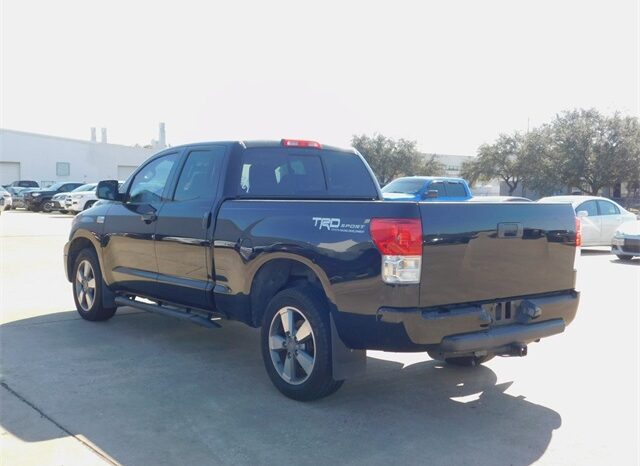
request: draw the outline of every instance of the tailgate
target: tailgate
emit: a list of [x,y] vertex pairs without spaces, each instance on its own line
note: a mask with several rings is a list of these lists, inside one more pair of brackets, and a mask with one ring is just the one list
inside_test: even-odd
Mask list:
[[420,203],[423,233],[423,254],[420,293],[420,307],[426,307],[498,299],[573,289],[575,284],[574,260],[575,256],[575,215],[570,204],[506,203]]

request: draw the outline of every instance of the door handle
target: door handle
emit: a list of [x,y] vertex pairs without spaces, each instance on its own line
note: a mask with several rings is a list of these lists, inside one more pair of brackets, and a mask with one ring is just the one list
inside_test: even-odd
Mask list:
[[149,224],[157,220],[157,215],[152,211],[150,212],[146,212],[141,214],[141,219],[144,223]]

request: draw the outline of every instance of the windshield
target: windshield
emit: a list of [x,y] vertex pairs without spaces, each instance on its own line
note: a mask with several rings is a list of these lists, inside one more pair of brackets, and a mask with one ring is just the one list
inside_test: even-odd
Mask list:
[[78,192],[93,191],[96,189],[97,185],[97,183],[89,183],[91,184],[87,184],[77,187],[79,188],[74,189],[73,192]]
[[426,181],[418,179],[396,179],[381,189],[383,193],[396,193],[417,194],[423,187]]
[[57,182],[59,183],[55,183],[44,189],[48,191],[55,191],[59,189],[64,183],[62,182]]

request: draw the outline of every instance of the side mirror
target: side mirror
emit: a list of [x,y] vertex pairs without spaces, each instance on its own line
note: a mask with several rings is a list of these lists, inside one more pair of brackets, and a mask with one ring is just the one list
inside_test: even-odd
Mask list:
[[121,199],[120,198],[117,180],[105,180],[98,183],[96,191],[96,196],[100,199],[116,201]]
[[428,190],[426,194],[425,193],[425,198],[429,199],[433,199],[438,198],[438,191],[436,190]]
[[579,218],[588,217],[589,215],[588,211],[582,210],[577,212],[577,215]]

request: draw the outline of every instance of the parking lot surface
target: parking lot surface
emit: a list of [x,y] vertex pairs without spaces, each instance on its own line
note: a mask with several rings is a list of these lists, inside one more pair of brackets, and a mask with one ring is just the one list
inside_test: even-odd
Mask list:
[[112,320],[96,324],[81,320],[74,309],[71,287],[63,275],[62,254],[72,216],[11,211],[0,216],[0,372],[0,463],[5,464],[268,464],[444,464],[526,465],[538,461],[542,464],[639,464],[639,367],[640,259],[625,264],[604,249],[584,251],[578,263],[578,288],[583,292],[577,318],[564,334],[531,345],[527,358],[497,358],[481,367],[471,369],[446,367],[423,354],[368,352],[368,374],[348,380],[338,393],[315,403],[299,403],[281,396],[269,382],[259,354],[258,331],[236,323],[223,323],[223,328],[210,330],[161,316],[121,308]]

